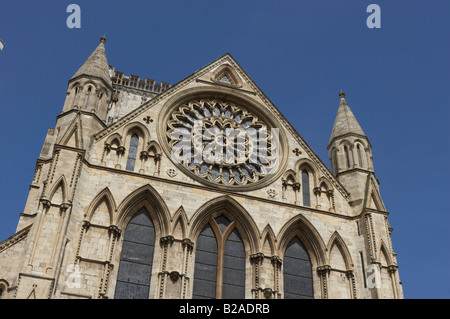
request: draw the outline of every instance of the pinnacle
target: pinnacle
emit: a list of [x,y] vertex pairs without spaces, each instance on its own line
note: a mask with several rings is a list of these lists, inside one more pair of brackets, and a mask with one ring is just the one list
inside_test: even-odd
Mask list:
[[82,75],[93,76],[102,79],[107,83],[111,85],[111,79],[109,73],[109,66],[107,60],[105,48],[104,44],[106,43],[106,36],[101,36],[99,44],[89,57],[75,74],[72,78],[75,78]]
[[334,138],[350,133],[361,135],[365,135],[363,131],[347,103],[345,99],[345,93],[341,91],[339,94],[340,102],[337,114],[332,131],[330,139],[330,143]]

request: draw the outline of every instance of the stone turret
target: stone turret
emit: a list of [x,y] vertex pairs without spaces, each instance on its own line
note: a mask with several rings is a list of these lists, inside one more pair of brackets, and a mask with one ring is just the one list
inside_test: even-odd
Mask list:
[[106,38],[101,36],[99,45],[69,81],[68,85],[67,96],[63,109],[63,113],[75,109],[96,114],[102,121],[106,121],[106,114],[108,110],[109,102],[113,90],[112,85],[112,75],[107,60],[105,49]]
[[327,149],[328,149],[332,172],[351,194],[354,201],[361,203],[364,197],[366,187],[367,175],[373,172],[373,167],[371,145],[368,138],[363,131],[346,101],[344,92],[339,92],[340,102],[338,110]]

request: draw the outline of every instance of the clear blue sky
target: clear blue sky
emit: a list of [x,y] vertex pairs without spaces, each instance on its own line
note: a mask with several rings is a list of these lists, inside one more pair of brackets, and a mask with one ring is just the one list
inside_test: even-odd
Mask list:
[[[392,237],[406,298],[450,298],[449,217],[449,197],[450,39],[450,0],[417,1],[345,0],[262,1],[236,0],[222,1],[42,1],[1,1],[0,6],[0,36],[7,45],[0,54],[0,134],[2,142],[0,192],[0,242],[15,232],[19,215],[23,211],[36,162],[48,128],[54,127],[56,117],[62,109],[68,81],[98,44],[100,36],[106,34],[108,62],[121,72],[148,77],[161,81],[176,83],[227,52],[232,55],[280,110],[329,168],[327,146],[339,102],[338,93],[341,89],[347,93],[347,101],[373,146],[375,171],[394,232]],[[366,8],[373,2],[381,7],[381,29],[369,29],[366,25]],[[68,29],[66,8],[71,2],[81,6],[81,29]]]

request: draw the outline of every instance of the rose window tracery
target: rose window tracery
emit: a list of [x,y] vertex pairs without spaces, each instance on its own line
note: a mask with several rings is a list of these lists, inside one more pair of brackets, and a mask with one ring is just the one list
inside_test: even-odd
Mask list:
[[182,104],[171,113],[167,121],[166,136],[173,161],[181,165],[196,176],[206,181],[231,186],[239,186],[259,182],[278,171],[279,159],[279,137],[277,128],[270,127],[266,122],[241,105],[221,99],[212,98],[192,100]]

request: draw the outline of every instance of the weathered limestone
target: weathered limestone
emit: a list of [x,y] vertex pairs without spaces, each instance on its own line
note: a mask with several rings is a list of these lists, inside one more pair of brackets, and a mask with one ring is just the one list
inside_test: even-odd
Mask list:
[[[224,216],[233,224],[243,243],[245,258],[245,298],[284,298],[284,254],[292,238],[299,237],[310,259],[314,298],[404,298],[390,235],[392,231],[373,168],[371,146],[341,93],[341,100],[329,147],[332,173],[323,163],[232,57],[228,53],[173,86],[134,76],[127,77],[108,66],[104,48],[106,39],[102,38],[100,45],[70,81],[63,111],[57,118],[55,129],[49,129],[36,169],[24,211],[20,216],[16,234],[0,244],[0,280],[1,298],[114,298],[127,224],[136,212],[145,207],[154,226],[154,242],[148,293],[148,298],[192,298],[195,274],[197,241],[201,232],[212,219]],[[203,181],[196,173],[188,171],[173,160],[167,137],[167,118],[178,115],[172,112],[185,102],[214,98],[238,104],[242,104],[266,124],[280,129],[280,164],[272,179],[262,179],[237,190],[229,185]],[[371,265],[380,265],[380,285],[372,288],[372,278],[366,269]],[[239,113],[238,108],[222,118],[235,119]],[[135,167],[129,168],[130,157]],[[133,135],[138,142],[132,145]]]

